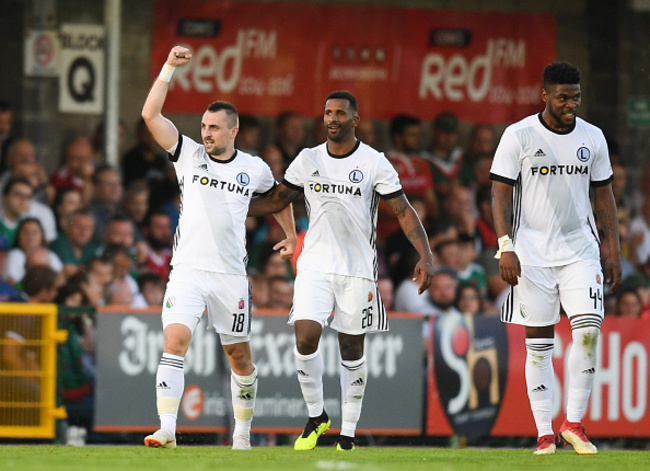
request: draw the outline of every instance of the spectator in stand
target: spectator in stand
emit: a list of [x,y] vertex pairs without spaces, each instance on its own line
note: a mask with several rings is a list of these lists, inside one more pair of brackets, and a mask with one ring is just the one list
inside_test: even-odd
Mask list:
[[146,184],[150,188],[149,201],[150,207],[156,208],[169,201],[170,190],[174,185],[175,173],[164,151],[154,139],[145,122],[142,118],[138,123],[136,132],[137,144],[123,155],[123,177],[124,185],[128,186],[136,180]]
[[95,172],[92,179],[94,191],[94,196],[89,203],[88,208],[92,212],[95,219],[95,225],[93,237],[93,241],[98,244],[102,242],[109,222],[113,216],[128,217],[125,210],[120,205],[123,194],[123,188],[121,178],[119,173],[109,165],[101,165]]
[[102,253],[108,247],[116,245],[124,247],[129,253],[134,266],[132,273],[136,277],[138,271],[134,267],[141,267],[146,263],[147,251],[147,244],[144,240],[137,242],[135,240],[135,230],[133,222],[127,217],[115,215],[111,218],[104,234],[104,243],[97,253]]
[[459,184],[453,184],[450,188],[448,194],[443,203],[443,218],[452,222],[456,227],[459,233],[463,234],[475,234],[477,211],[475,207],[475,201],[469,189]]
[[273,276],[268,279],[269,291],[269,307],[272,309],[285,310],[287,311],[291,309],[293,300],[293,285],[291,281],[284,277],[280,276]]
[[68,216],[68,221],[64,228],[63,233],[59,234],[56,240],[50,244],[50,249],[56,253],[64,265],[63,273],[67,278],[85,266],[88,261],[94,256],[98,249],[98,245],[91,241],[94,227],[94,219],[91,213],[85,209],[81,209]]
[[68,278],[68,283],[77,284],[81,287],[89,305],[92,306],[102,306],[106,304],[102,285],[94,275],[82,270],[79,270]]
[[456,295],[456,290],[459,284],[455,270],[449,267],[442,265],[437,268],[434,272],[431,284],[428,289],[428,296],[417,296],[417,285],[413,286],[413,281],[409,279],[405,279],[398,288],[395,294],[395,309],[399,311],[419,313],[429,316],[453,313],[459,313],[454,306]]
[[12,141],[11,145],[8,147],[4,165],[4,170],[0,175],[0,188],[4,188],[4,187],[9,179],[15,176],[13,172],[15,166],[21,163],[28,163],[37,162],[36,151],[35,147],[31,141],[27,139],[18,139]]
[[289,261],[283,259],[279,251],[273,249],[276,242],[271,241],[263,244],[259,250],[258,259],[258,270],[266,276],[269,280],[273,277],[278,276],[288,279],[292,279],[292,275]]
[[239,115],[239,130],[236,137],[235,146],[238,149],[252,155],[260,155],[261,126],[258,119],[250,115]]
[[427,157],[430,162],[433,175],[436,194],[442,202],[450,193],[453,183],[458,181],[461,168],[463,164],[463,151],[458,145],[458,131],[459,125],[457,116],[450,112],[443,112],[437,116],[433,122],[433,131],[431,149],[431,154]]
[[78,189],[71,187],[66,187],[58,190],[55,195],[52,206],[57,224],[57,232],[60,233],[63,231],[69,216],[80,209],[82,206],[82,196]]
[[146,259],[144,270],[155,274],[159,277],[166,283],[169,277],[172,252],[173,240],[171,230],[171,222],[168,214],[162,211],[154,211],[147,216],[143,232],[147,246]]
[[14,177],[23,178],[29,181],[34,189],[34,193],[33,200],[39,204],[48,206],[53,199],[55,192],[54,187],[49,184],[49,180],[46,172],[43,166],[39,162],[36,161],[32,162],[19,162],[14,168],[12,173]]
[[268,278],[262,273],[258,272],[254,272],[249,275],[251,290],[251,308],[253,311],[257,309],[268,308],[269,298],[269,291]]
[[163,304],[166,282],[157,275],[158,274],[145,272],[140,275],[138,282],[139,289],[146,302],[149,307],[159,308]]
[[319,115],[312,119],[311,130],[311,147],[314,147],[325,142],[327,139],[326,129],[323,125],[323,116]]
[[127,305],[138,308],[147,307],[146,301],[140,292],[137,282],[131,274],[135,271],[134,268],[133,260],[127,247],[122,245],[109,245],[105,249],[102,255],[113,262],[114,278],[106,288],[107,294],[107,302],[110,304],[116,304]]
[[7,183],[3,190],[2,207],[0,217],[0,234],[10,245],[14,245],[18,225],[21,219],[25,217],[30,207],[33,190],[28,180],[12,178]]
[[47,248],[47,242],[45,239],[43,229],[38,219],[32,218],[26,218],[21,220],[18,226],[14,246],[7,255],[7,259],[3,276],[8,282],[14,285],[23,280],[25,273],[25,264],[28,254],[38,247],[45,248],[48,252],[47,265],[58,273],[62,272],[63,265],[57,254]]
[[463,153],[463,166],[461,170],[460,180],[464,185],[469,186],[473,179],[474,168],[479,159],[483,156],[493,156],[497,145],[497,136],[495,130],[491,125],[484,123],[478,123],[473,126],[469,134],[467,145]]
[[494,222],[491,205],[491,185],[486,185],[479,188],[476,193],[475,202],[478,212],[478,216],[475,222],[476,230],[478,252],[489,251],[491,256],[493,257],[494,250],[497,246],[497,238],[494,226]]
[[457,271],[457,275],[461,283],[471,284],[477,288],[483,299],[487,296],[487,279],[485,271],[481,265],[475,262],[477,253],[476,252],[474,236],[471,234],[459,234],[458,243],[458,253],[457,264],[451,266]]
[[87,203],[92,197],[93,188],[91,180],[94,172],[93,157],[93,152],[91,144],[88,138],[84,136],[76,136],[69,141],[65,147],[63,162],[61,166],[51,175],[50,180],[51,185],[57,190],[64,187],[73,187],[81,192],[83,202]]
[[150,209],[149,202],[150,191],[144,182],[138,181],[134,181],[128,186],[121,204],[126,214],[132,221],[134,228],[134,237],[137,242],[144,240],[142,230],[148,213]]
[[641,297],[637,291],[637,290],[631,287],[627,287],[616,293],[616,314],[618,317],[635,318],[641,318],[643,309]]
[[359,140],[368,145],[374,148],[376,148],[377,141],[376,136],[375,126],[373,121],[369,119],[362,119],[359,123],[356,129],[356,136]]
[[106,256],[96,256],[90,259],[87,264],[86,272],[100,285],[102,294],[106,288],[114,279],[114,270],[113,261]]
[[462,283],[457,287],[456,298],[454,304],[455,308],[462,314],[477,315],[485,313],[482,304],[482,298],[480,293],[475,285],[466,283]]
[[296,112],[284,112],[278,116],[276,123],[276,141],[275,143],[282,153],[285,169],[304,147],[305,131],[302,118]]
[[638,267],[645,264],[650,258],[650,195],[643,203],[640,214],[631,221],[630,226],[630,258],[633,264]]
[[282,153],[280,149],[274,144],[267,144],[262,150],[261,154],[261,158],[268,164],[271,169],[273,175],[277,181],[281,181],[283,177],[284,173],[284,162]]
[[[0,279],[0,302],[9,302],[12,300],[17,298],[18,292],[13,285],[9,283],[2,276]],[[0,236],[0,273],[3,273],[5,269],[8,252],[11,248],[7,243],[5,239]]]
[[[398,115],[391,120],[390,127],[390,133],[392,148],[385,154],[397,172],[405,194],[418,197],[424,204],[426,209],[426,219],[421,219],[426,228],[430,221],[439,218],[440,209],[434,189],[433,178],[428,162],[422,158],[422,132],[421,121],[416,117],[409,115]],[[379,205],[378,219],[379,218],[378,228],[380,240],[385,240],[393,234],[401,232],[399,223],[383,200]]]
[[[487,186],[491,187],[491,181],[489,178],[489,173],[493,160],[493,154],[484,154],[477,157],[477,158],[473,165],[472,172],[472,180],[466,185],[462,185],[469,189],[472,201],[476,202],[477,194],[480,188]],[[472,206],[472,214],[476,217],[478,217],[479,213],[477,206]]]

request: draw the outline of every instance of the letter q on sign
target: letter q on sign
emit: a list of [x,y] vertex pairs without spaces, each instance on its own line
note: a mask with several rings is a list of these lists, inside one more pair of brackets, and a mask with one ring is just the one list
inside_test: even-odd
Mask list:
[[75,59],[70,65],[67,76],[67,82],[68,90],[72,98],[77,102],[81,103],[89,101],[93,101],[96,82],[96,76],[93,64],[88,58],[82,56]]

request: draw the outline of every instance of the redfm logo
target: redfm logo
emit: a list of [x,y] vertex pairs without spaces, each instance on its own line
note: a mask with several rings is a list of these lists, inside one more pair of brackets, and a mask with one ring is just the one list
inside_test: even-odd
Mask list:
[[489,318],[478,316],[466,316],[450,314],[442,316],[436,319],[434,335],[434,371],[442,407],[454,431],[471,439],[486,435],[490,432],[499,411],[507,377],[507,337],[504,325]]
[[185,389],[181,403],[181,409],[184,415],[188,420],[193,421],[199,419],[202,414],[204,403],[204,395],[202,389],[196,385],[189,385]]

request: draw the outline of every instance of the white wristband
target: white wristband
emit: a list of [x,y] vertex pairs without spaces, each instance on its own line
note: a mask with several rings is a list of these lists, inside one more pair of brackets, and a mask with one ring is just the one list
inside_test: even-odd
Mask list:
[[159,74],[158,79],[165,82],[169,83],[171,80],[176,67],[170,65],[166,63],[165,63],[162,68]]
[[514,247],[510,238],[507,234],[498,239],[498,250],[495,256],[496,259],[500,259],[502,253],[507,252],[514,252]]

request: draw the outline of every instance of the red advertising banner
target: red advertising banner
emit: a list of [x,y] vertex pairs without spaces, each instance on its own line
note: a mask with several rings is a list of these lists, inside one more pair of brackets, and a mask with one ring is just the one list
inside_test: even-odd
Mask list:
[[258,116],[274,116],[285,111],[294,111],[308,117],[322,114],[325,96],[332,91],[346,89],[357,95],[361,116],[374,119],[388,119],[397,114],[407,112],[428,120],[441,111],[454,111],[462,121],[499,123],[514,121],[541,110],[542,67],[556,58],[556,22],[554,14],[447,11],[425,9],[221,1],[217,2],[185,1],[181,9],[175,0],[158,0],[155,5],[151,80],[157,76],[172,46],[180,44],[192,49],[193,58],[188,66],[176,70],[171,85],[172,91],[165,102],[165,112],[201,114],[210,102],[220,99],[233,102],[241,112]]
[[[526,352],[523,327],[502,324],[496,317],[449,316],[432,320],[432,340],[430,344],[429,355],[426,433],[430,435],[462,434],[471,437],[486,436],[536,436],[536,430],[527,396],[524,373]],[[650,421],[648,365],[650,350],[650,323],[646,320],[607,318],[603,324],[600,338],[595,380],[586,414],[582,421],[590,437],[650,437]],[[557,326],[554,354],[555,379],[553,413],[553,426],[556,433],[564,419],[568,379],[566,367],[571,340],[570,323],[564,318]]]

